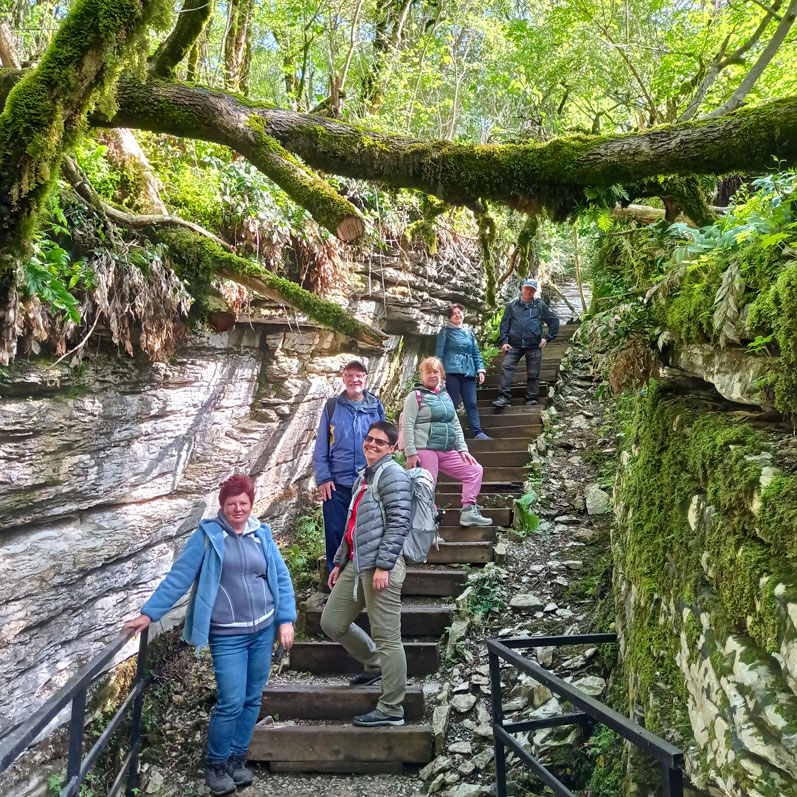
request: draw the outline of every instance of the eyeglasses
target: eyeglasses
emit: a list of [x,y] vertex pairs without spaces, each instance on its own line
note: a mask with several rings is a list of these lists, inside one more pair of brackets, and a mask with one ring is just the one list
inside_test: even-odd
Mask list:
[[368,434],[365,438],[365,442],[372,444],[378,447],[378,448],[382,448],[390,445],[390,441],[375,438]]

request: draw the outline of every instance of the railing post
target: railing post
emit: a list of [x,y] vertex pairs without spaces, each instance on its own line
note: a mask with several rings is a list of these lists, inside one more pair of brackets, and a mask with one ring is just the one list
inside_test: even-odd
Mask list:
[[[139,765],[140,733],[144,694],[143,688],[135,699],[133,706],[130,735],[131,743],[131,755],[126,793],[127,797],[135,797],[139,784]],[[137,686],[146,676],[146,664],[148,640],[148,629],[144,629],[140,634],[140,641],[136,672],[133,687]]]
[[501,690],[499,658],[495,652],[489,650],[488,655],[491,684],[491,696],[495,762],[497,797],[507,797],[506,770],[506,760],[504,743],[495,732],[495,725],[503,725],[503,714]]
[[670,767],[663,763],[662,764],[663,793],[664,797],[683,797],[683,788],[682,769]]
[[73,696],[71,704],[71,714],[69,728],[69,742],[66,781],[67,794],[79,794],[79,784],[76,780],[72,786],[73,779],[78,777],[81,769],[86,700],[86,689],[82,688]]

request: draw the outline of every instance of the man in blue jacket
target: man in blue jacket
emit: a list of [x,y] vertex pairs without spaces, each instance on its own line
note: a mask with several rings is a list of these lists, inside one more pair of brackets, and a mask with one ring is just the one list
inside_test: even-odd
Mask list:
[[332,570],[334,557],[342,540],[353,487],[359,472],[366,465],[363,450],[363,442],[373,421],[385,421],[385,412],[381,401],[366,389],[368,376],[366,365],[358,358],[347,363],[342,374],[344,391],[326,402],[319,424],[313,459],[314,474],[322,498],[328,571]]
[[[515,368],[522,357],[526,357],[527,383],[525,405],[537,405],[538,401],[540,368],[543,348],[557,337],[559,330],[559,320],[542,299],[536,298],[539,283],[534,279],[526,279],[521,286],[521,296],[508,303],[504,310],[499,332],[499,344],[505,353],[502,366],[498,398],[492,402],[495,407],[506,407],[511,405],[511,382]],[[547,324],[547,335],[543,336],[543,322]]]

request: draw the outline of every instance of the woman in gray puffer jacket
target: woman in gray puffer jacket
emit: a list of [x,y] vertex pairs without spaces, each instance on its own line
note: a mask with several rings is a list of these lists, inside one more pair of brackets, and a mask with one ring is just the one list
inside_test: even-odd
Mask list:
[[[398,429],[389,422],[375,421],[370,427],[363,443],[366,464],[354,486],[343,539],[334,559],[334,565],[328,580],[331,593],[322,615],[321,626],[325,634],[339,643],[364,666],[364,672],[352,681],[352,685],[370,684],[381,678],[382,692],[375,710],[354,718],[354,724],[363,727],[403,724],[403,703],[406,686],[406,660],[401,637],[401,591],[406,571],[402,550],[410,528],[412,496],[411,481],[405,470],[393,460],[392,454],[398,441]],[[371,636],[354,623],[364,607],[368,610]],[[378,476],[377,494],[371,487]]]

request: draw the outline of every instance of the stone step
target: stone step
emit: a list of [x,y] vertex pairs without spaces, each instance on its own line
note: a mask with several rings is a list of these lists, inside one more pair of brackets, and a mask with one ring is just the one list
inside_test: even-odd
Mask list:
[[[503,508],[487,508],[482,510],[482,514],[491,518],[495,526],[506,526],[511,525],[511,509]],[[447,511],[443,516],[440,526],[440,534],[445,537],[444,531],[449,527],[453,527],[461,531],[466,531],[467,528],[474,530],[480,527],[463,527],[459,526],[459,511]],[[493,527],[484,527],[485,529],[489,530]]]
[[[408,637],[439,637],[451,623],[454,607],[449,605],[427,606],[408,605],[403,603],[401,609],[401,621],[402,635]],[[320,623],[323,607],[316,607],[305,610],[305,630],[308,635],[319,635],[323,634]],[[357,625],[370,633],[370,624],[367,611],[363,611],[355,621]]]
[[428,554],[427,562],[433,564],[445,563],[450,564],[483,564],[493,560],[493,542],[452,542],[440,544],[439,549],[431,548]]
[[449,596],[456,597],[462,592],[467,584],[467,573],[459,568],[449,568],[433,567],[422,565],[408,565],[401,597],[416,596],[445,597]]
[[[516,451],[496,451],[488,452],[480,451],[476,452],[471,444],[475,441],[468,440],[469,449],[481,465],[486,469],[490,467],[523,467],[529,462],[531,458],[527,447]],[[442,481],[442,474],[440,478]]]
[[[362,665],[349,655],[341,645],[333,642],[319,641],[315,642],[296,642],[290,652],[290,670],[320,674],[355,674],[362,671]],[[408,676],[413,677],[420,677],[436,672],[439,667],[439,645],[435,642],[405,642],[404,647],[407,660]]]
[[[316,771],[320,765],[322,771],[330,771],[330,764],[352,765],[357,773],[356,765],[364,762],[393,764],[400,763],[425,764],[431,760],[433,752],[433,735],[430,725],[411,725],[396,727],[359,728],[350,724],[306,724],[298,725],[266,724],[262,722],[256,726],[249,748],[249,760],[297,764],[295,771]],[[352,771],[344,768],[337,771]]]
[[[527,477],[525,468],[521,466],[502,467],[498,466],[484,466],[483,481],[489,481],[509,483],[521,483],[525,482]],[[438,485],[460,483],[460,482],[450,475],[444,474],[439,474]],[[474,455],[480,461],[478,455]]]
[[[275,686],[267,686],[264,690],[260,713],[260,718],[276,715],[280,721],[288,719],[309,720],[349,720],[354,716],[365,713],[375,708],[381,691],[381,686],[377,684],[370,686],[326,685],[317,685],[280,684]],[[422,721],[424,714],[424,699],[422,687],[410,684],[407,688],[404,704],[405,720],[409,722]]]
[[[447,542],[495,542],[496,534],[496,530],[494,526],[473,526],[465,527],[458,525],[439,526],[439,535]],[[458,522],[459,512],[453,510],[447,513],[453,515]]]
[[[498,386],[494,387],[480,387],[477,393],[477,406],[482,406],[484,402],[488,402],[497,398],[499,394]],[[523,399],[525,395],[525,381],[521,384],[510,384],[510,393],[513,398]],[[541,382],[539,389],[539,396],[542,398],[547,397],[549,389],[548,384]]]

